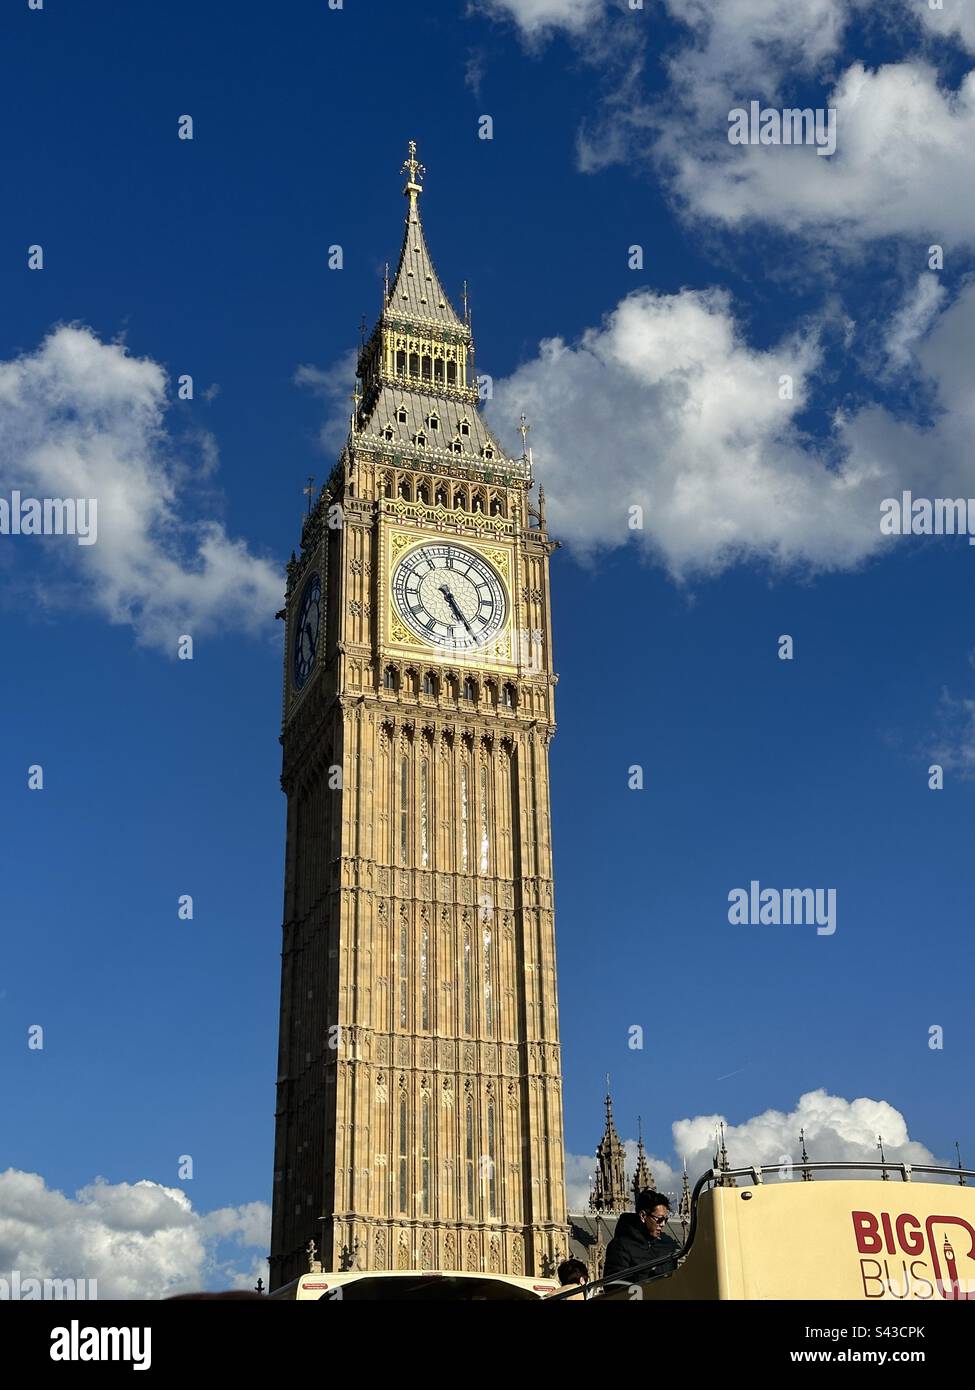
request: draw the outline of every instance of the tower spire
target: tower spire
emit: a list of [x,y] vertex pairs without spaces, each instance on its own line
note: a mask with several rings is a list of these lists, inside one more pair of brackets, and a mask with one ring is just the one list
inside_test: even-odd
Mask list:
[[[716,1148],[713,1166],[718,1169],[721,1175],[717,1182],[717,1186],[724,1187],[737,1187],[737,1181],[730,1175],[730,1164],[725,1142],[725,1129],[723,1119],[719,1126],[720,1142],[720,1148]],[[716,1133],[716,1145],[718,1138]]]
[[806,1150],[805,1143],[804,1129],[800,1128],[801,1154],[801,1158],[803,1166],[802,1175],[802,1181],[813,1181],[813,1175],[806,1165],[809,1163],[809,1156]]
[[962,1160],[960,1150],[960,1145],[956,1139],[955,1144],[957,1159],[957,1165],[959,1172],[958,1186],[967,1186],[964,1174]]
[[591,1211],[597,1214],[618,1214],[627,1209],[627,1189],[625,1173],[625,1150],[614,1125],[611,1095],[608,1090],[609,1080],[607,1076],[607,1092],[605,1100],[606,1119],[604,1133],[596,1152],[597,1164],[590,1204]]
[[653,1190],[655,1186],[653,1175],[648,1163],[642,1137],[642,1117],[638,1117],[638,1136],[637,1163],[632,1182],[632,1191],[635,1207],[641,1192],[647,1190]]
[[682,1242],[686,1244],[691,1214],[691,1196],[686,1161],[686,1156],[683,1161],[682,1191],[678,1211],[678,1217],[682,1232]]
[[407,158],[401,168],[407,177],[403,192],[408,201],[403,243],[392,286],[385,282],[384,319],[437,328],[451,332],[466,345],[470,337],[468,326],[454,311],[440,283],[427,246],[419,208],[419,198],[424,189],[425,167],[416,157],[416,141],[410,139]]
[[423,191],[421,181],[426,173],[426,169],[416,158],[417,142],[411,139],[408,143],[408,156],[402,165],[401,172],[408,173],[408,179],[404,191],[404,196],[410,197],[411,201]]

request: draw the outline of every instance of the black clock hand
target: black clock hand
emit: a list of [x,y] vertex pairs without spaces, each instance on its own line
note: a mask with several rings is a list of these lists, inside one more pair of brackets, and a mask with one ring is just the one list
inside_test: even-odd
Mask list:
[[466,618],[461,611],[449,589],[446,585],[440,585],[440,591],[447,601],[456,616],[463,624],[473,638],[474,634]]

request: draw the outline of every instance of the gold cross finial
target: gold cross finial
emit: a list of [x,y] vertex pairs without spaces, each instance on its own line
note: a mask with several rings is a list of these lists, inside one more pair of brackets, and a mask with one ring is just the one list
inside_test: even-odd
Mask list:
[[409,172],[409,183],[419,189],[421,179],[425,176],[426,171],[424,166],[416,159],[416,152],[417,146],[415,140],[410,140],[408,144],[409,157],[403,164],[401,172]]

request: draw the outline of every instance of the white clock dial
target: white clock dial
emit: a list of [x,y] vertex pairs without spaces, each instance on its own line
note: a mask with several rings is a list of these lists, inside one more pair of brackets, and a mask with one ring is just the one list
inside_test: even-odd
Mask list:
[[392,594],[396,611],[406,626],[417,636],[432,646],[455,650],[466,650],[482,646],[496,637],[504,625],[507,609],[504,586],[492,567],[475,551],[453,543],[421,545],[409,551],[398,563],[393,573]]

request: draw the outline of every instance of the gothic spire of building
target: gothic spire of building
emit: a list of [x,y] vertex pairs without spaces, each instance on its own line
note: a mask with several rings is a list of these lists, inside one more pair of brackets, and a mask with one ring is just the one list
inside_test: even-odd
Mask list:
[[[736,1179],[730,1175],[730,1165],[727,1150],[725,1144],[725,1133],[723,1120],[719,1128],[720,1140],[720,1148],[716,1148],[713,1165],[721,1174],[716,1185],[722,1187],[737,1187]],[[717,1146],[718,1135],[716,1135],[716,1144]]]
[[802,1181],[813,1181],[813,1175],[807,1166],[809,1160],[809,1156],[806,1150],[805,1143],[804,1129],[802,1127],[800,1131],[802,1170]]
[[963,1187],[967,1185],[965,1180],[959,1142],[955,1141],[956,1152],[957,1156],[957,1166],[959,1173],[958,1185]]
[[640,1193],[645,1190],[653,1190],[655,1186],[653,1175],[647,1160],[642,1137],[642,1119],[638,1116],[638,1138],[637,1161],[636,1167],[632,1181],[632,1192],[635,1206]]
[[605,1131],[596,1152],[597,1165],[590,1203],[590,1210],[599,1214],[621,1213],[628,1208],[628,1197],[625,1170],[625,1150],[614,1125],[611,1096],[608,1090],[605,1101],[606,1115]]
[[682,1241],[686,1244],[691,1215],[691,1196],[686,1161],[686,1157],[683,1162],[682,1189],[678,1210],[678,1218],[682,1232]]
[[889,1174],[886,1167],[886,1161],[882,1136],[878,1135],[878,1142],[877,1146],[881,1156],[882,1169],[881,1176],[882,1181],[889,1181]]
[[448,326],[461,333],[466,331],[464,323],[455,312],[441,284],[427,246],[419,208],[419,200],[423,190],[422,181],[427,171],[416,159],[416,142],[410,140],[408,157],[401,169],[408,176],[403,192],[409,201],[401,252],[392,287],[386,299],[385,311],[396,317],[412,319],[421,323]]
[[456,313],[443,287],[429,250],[419,209],[425,171],[416,156],[416,143],[410,140],[408,157],[403,166],[408,206],[399,261],[391,285],[388,268],[384,276],[383,307],[378,321],[359,352],[356,374],[362,385],[350,437],[360,449],[391,453],[406,466],[507,483],[521,486],[531,478],[531,461],[508,457],[478,412],[479,395],[473,360],[473,340],[465,286],[463,318]]

